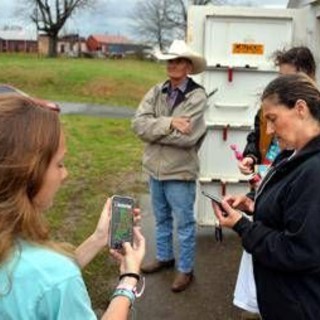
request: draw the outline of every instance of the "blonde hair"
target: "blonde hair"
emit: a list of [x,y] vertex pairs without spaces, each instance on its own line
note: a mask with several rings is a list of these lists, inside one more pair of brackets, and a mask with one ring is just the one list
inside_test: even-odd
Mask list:
[[63,247],[49,240],[49,231],[47,223],[43,215],[33,201],[35,196],[42,186],[45,173],[54,155],[58,151],[61,131],[59,117],[57,113],[49,109],[43,108],[30,99],[16,95],[5,95],[0,98],[0,220],[0,264],[4,261],[13,247],[17,239],[22,239],[52,248],[59,251],[69,253]]

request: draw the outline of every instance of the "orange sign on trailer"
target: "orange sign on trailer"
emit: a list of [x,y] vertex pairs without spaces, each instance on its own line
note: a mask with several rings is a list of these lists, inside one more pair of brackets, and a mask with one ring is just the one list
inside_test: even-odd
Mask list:
[[233,44],[232,53],[235,54],[250,54],[263,55],[264,53],[264,45],[260,44],[255,44],[239,43],[235,43]]

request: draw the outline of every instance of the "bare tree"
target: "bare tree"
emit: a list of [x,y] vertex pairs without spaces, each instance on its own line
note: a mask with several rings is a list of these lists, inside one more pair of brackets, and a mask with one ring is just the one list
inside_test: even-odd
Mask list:
[[185,36],[187,21],[187,11],[188,5],[194,4],[195,5],[203,5],[212,4],[219,5],[226,4],[228,0],[141,0],[137,2],[131,15],[133,30],[143,40],[151,44],[156,45],[162,50],[165,47],[171,42],[173,38],[184,38]]
[[168,6],[166,12],[168,21],[170,22],[182,31],[183,35],[185,35],[185,31],[187,26],[187,16],[188,6],[191,5],[207,5],[211,4],[216,5],[224,5],[228,4],[228,0],[170,0],[172,1],[168,1]]
[[166,6],[167,0],[139,0],[135,6],[131,15],[130,15],[133,22],[132,24],[134,32],[142,39],[146,42],[158,45],[161,50],[170,42],[171,38],[171,29],[169,24],[166,18]]
[[22,0],[25,10],[28,14],[29,18],[35,23],[38,31],[43,32],[47,35],[49,39],[49,43],[48,56],[53,57],[57,56],[57,47],[58,35],[60,31],[63,27],[68,19],[78,10],[83,9],[93,4],[96,0]]

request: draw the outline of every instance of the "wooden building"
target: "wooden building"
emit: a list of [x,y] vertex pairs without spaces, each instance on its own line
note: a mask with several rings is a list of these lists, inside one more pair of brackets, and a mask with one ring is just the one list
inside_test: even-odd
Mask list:
[[32,52],[36,53],[38,50],[38,44],[36,36],[36,33],[33,34],[22,29],[17,29],[11,30],[0,30],[0,52]]
[[57,50],[59,55],[63,55],[71,57],[80,57],[82,53],[87,52],[87,48],[86,39],[83,37],[81,37],[77,34],[69,34],[59,37]]
[[126,53],[136,51],[142,46],[134,43],[126,37],[122,36],[104,35],[90,35],[87,40],[87,47],[89,52],[100,52],[107,56],[112,57],[123,57]]

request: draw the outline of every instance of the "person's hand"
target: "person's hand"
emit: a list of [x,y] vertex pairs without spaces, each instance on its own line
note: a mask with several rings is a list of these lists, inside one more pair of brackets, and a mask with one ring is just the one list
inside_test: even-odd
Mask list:
[[224,210],[225,211],[222,211],[218,204],[216,204],[213,200],[212,202],[212,206],[215,214],[218,220],[220,225],[224,227],[231,228],[241,219],[242,215],[240,212],[231,207],[231,206],[227,201],[226,199],[222,199],[221,205]]
[[234,195],[236,196],[227,195],[224,199],[232,208],[242,210],[240,211],[245,211],[246,213],[250,213],[252,214],[254,210],[254,201],[245,195]]
[[93,234],[94,238],[100,243],[102,247],[106,245],[107,245],[108,241],[109,232],[109,228],[111,217],[111,198],[108,198],[104,206],[95,230]]
[[127,273],[135,273],[140,274],[140,267],[145,254],[145,240],[140,231],[140,227],[134,227],[133,231],[134,235],[133,247],[127,242],[123,244],[123,250],[120,251],[112,249],[111,248],[110,253],[120,264],[120,274]]
[[175,129],[177,130],[183,134],[189,134],[191,131],[191,119],[187,117],[173,117],[171,123],[171,128]]
[[141,220],[141,212],[140,208],[134,208],[133,210],[133,214],[134,226],[139,226],[139,224]]
[[253,173],[254,171],[254,162],[253,158],[249,157],[245,157],[240,161],[238,161],[238,167],[242,174],[248,175]]

